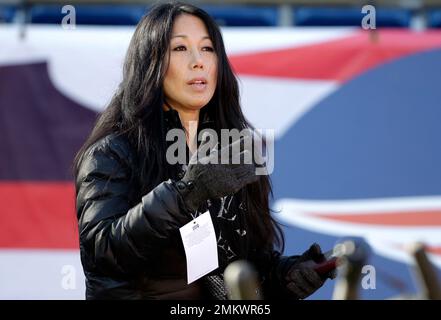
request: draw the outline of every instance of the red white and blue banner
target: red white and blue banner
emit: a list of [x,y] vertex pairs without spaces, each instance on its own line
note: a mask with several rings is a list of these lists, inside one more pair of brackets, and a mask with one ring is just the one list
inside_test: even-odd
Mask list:
[[[285,227],[287,246],[285,254],[299,254],[313,242],[319,242],[324,249],[330,249],[339,238],[347,236],[363,237],[374,251],[368,263],[376,269],[376,287],[360,291],[362,299],[383,299],[402,293],[414,293],[419,289],[414,281],[411,257],[407,250],[408,245],[416,241],[427,243],[430,260],[441,269],[441,31],[429,31],[417,33],[406,30],[379,30],[377,34],[351,28],[259,28],[251,29],[229,28],[222,31],[232,65],[240,79],[242,104],[245,114],[256,128],[276,130],[273,180],[275,216]],[[75,194],[71,170],[73,157],[89,133],[98,114],[109,101],[121,78],[122,62],[133,31],[133,27],[78,27],[74,30],[65,30],[58,26],[30,26],[24,39],[20,39],[18,27],[11,25],[0,25],[0,299],[84,299],[84,278],[80,261],[75,209]],[[334,282],[329,282],[310,298],[331,299]]]

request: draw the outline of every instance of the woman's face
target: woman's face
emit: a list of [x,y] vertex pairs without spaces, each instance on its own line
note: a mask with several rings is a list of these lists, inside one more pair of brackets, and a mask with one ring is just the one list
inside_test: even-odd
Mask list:
[[217,80],[217,57],[213,45],[203,21],[195,16],[187,14],[182,14],[175,19],[173,28],[169,50],[169,62],[164,81],[164,86],[165,98],[170,105],[177,110],[199,110],[209,102],[213,95],[216,88]]

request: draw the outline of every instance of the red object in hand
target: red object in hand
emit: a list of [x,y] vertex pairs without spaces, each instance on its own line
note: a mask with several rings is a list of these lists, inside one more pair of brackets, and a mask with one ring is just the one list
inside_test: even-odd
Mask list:
[[333,257],[328,260],[325,261],[318,264],[314,267],[314,270],[321,275],[324,275],[335,269],[337,266],[337,262],[338,258],[337,257]]

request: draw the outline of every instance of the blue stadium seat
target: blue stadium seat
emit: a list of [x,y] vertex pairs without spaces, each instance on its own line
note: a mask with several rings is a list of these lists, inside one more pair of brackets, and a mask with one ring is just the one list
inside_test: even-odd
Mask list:
[[441,9],[436,9],[438,10],[430,10],[427,14],[427,26],[430,28],[441,28]]
[[14,17],[17,9],[16,8],[15,6],[9,5],[0,5],[0,22],[7,22],[5,23],[13,22]]
[[[301,7],[294,9],[294,24],[300,26],[361,26],[362,19],[366,14],[362,13],[360,8],[323,7]],[[376,27],[409,27],[412,14],[410,10],[402,9],[377,8],[376,13]]]
[[[76,20],[76,24],[91,25],[136,25],[142,17],[147,11],[147,6],[131,5],[75,5]],[[55,24],[59,24],[67,13],[62,13],[62,6],[58,5],[36,5],[31,8],[30,15],[30,23]]]
[[[225,6],[207,5],[201,7],[205,10],[222,26],[276,26],[278,23],[278,11],[276,6],[241,6],[229,5]],[[144,14],[148,11],[148,6],[136,5],[75,5],[76,17],[76,23],[80,25],[84,24],[91,25],[136,25]],[[33,5],[30,10],[29,15],[29,22],[39,24],[60,24],[63,18],[68,13],[62,13],[62,5]],[[4,10],[0,6],[0,21],[11,21],[13,16],[12,12]]]
[[222,26],[276,26],[278,19],[278,11],[276,6],[261,6],[223,5],[221,6],[211,5],[200,6],[210,14],[217,23]]

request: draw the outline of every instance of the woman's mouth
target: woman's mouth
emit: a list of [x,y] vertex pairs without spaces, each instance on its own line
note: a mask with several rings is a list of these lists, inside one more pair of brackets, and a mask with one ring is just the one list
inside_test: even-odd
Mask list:
[[205,90],[207,86],[207,82],[205,79],[199,78],[201,79],[193,79],[187,83],[191,86],[192,90],[200,92]]

